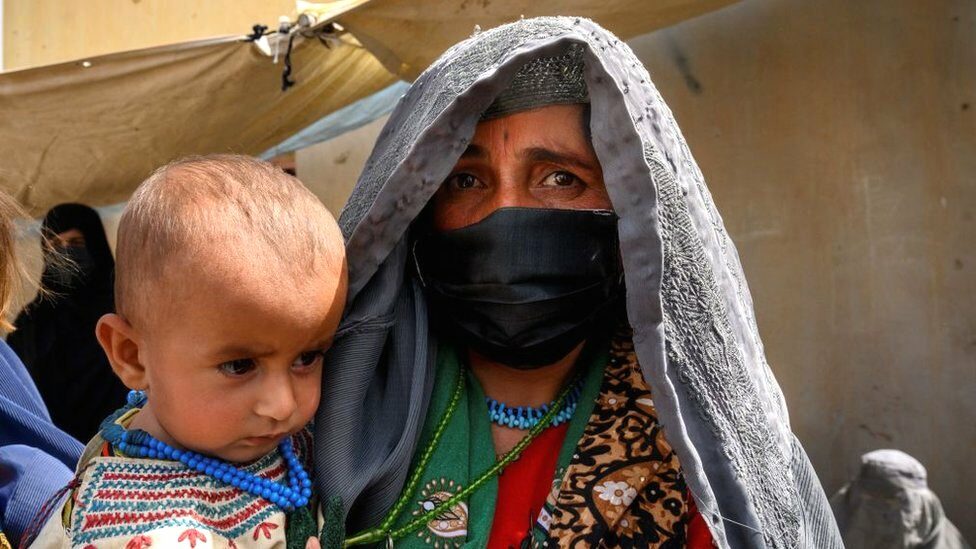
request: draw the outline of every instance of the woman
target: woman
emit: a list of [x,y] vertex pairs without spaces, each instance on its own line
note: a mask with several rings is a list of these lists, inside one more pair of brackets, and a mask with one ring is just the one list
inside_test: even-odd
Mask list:
[[870,549],[972,549],[947,516],[937,495],[928,488],[926,469],[917,459],[897,449],[878,449],[862,455],[860,469],[854,478],[833,495],[830,502],[846,545],[853,548]]
[[[0,340],[0,548],[8,547],[10,542],[16,542],[40,510],[44,503],[71,479],[73,467],[81,453],[82,445],[52,424],[41,397],[20,360],[4,342]],[[5,321],[11,297],[23,274],[15,253],[15,220],[23,217],[21,210],[9,196],[0,191],[0,329],[7,330],[13,328]]]
[[[89,440],[98,429],[101,420],[124,403],[126,390],[113,373],[94,335],[95,325],[101,316],[114,310],[114,262],[100,217],[92,208],[79,204],[62,204],[51,209],[44,218],[42,229],[45,238],[45,265],[41,283],[49,292],[40,295],[21,312],[15,323],[16,330],[7,341],[25,363],[51,413],[54,423],[79,440]],[[67,257],[71,262],[51,261],[55,255]]]
[[841,547],[820,483],[789,427],[783,398],[766,364],[739,262],[697,167],[669,111],[630,48],[596,24],[580,18],[541,18],[522,21],[481,33],[452,48],[414,83],[389,120],[340,220],[346,233],[351,286],[347,315],[331,355],[316,426],[317,483],[323,499],[326,547],[346,535],[349,544],[385,541],[409,547],[612,546]]

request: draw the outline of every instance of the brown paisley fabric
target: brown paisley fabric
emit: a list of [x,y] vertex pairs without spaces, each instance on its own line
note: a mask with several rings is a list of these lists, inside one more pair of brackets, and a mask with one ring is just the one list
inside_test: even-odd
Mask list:
[[611,346],[610,359],[593,412],[572,458],[550,495],[538,519],[536,544],[548,547],[623,547],[676,548],[685,546],[688,516],[687,491],[677,457],[665,438],[657,419],[650,391],[642,375],[629,333],[616,336]]

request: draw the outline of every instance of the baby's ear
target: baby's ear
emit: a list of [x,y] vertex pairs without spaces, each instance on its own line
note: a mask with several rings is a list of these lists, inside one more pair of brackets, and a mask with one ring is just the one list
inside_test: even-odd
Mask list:
[[96,326],[96,336],[108,359],[114,372],[129,389],[140,390],[145,390],[148,385],[145,367],[139,362],[139,345],[135,330],[124,318],[116,314],[106,314],[101,317]]

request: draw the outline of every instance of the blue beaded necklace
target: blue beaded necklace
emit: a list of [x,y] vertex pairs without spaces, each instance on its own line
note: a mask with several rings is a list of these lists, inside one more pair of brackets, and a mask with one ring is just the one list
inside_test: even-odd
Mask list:
[[[500,426],[513,428],[521,430],[529,430],[538,425],[554,403],[545,404],[539,407],[532,407],[526,406],[512,407],[486,396],[485,401],[488,406],[488,413],[490,421]],[[566,397],[562,407],[552,420],[550,426],[554,427],[566,422],[571,419],[578,405],[582,389],[583,379],[579,378]]]
[[142,391],[131,391],[128,397],[128,405],[111,416],[102,423],[102,437],[119,451],[130,457],[173,460],[181,462],[188,467],[241,490],[271,502],[288,513],[306,506],[311,495],[311,480],[294,452],[290,438],[286,438],[277,446],[287,466],[287,486],[258,475],[241,470],[228,462],[187,450],[176,449],[141,430],[127,430],[116,423],[117,419],[130,410],[145,404],[147,398]]

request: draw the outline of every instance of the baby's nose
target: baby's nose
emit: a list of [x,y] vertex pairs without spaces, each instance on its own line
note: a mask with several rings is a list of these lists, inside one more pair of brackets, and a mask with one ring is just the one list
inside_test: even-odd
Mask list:
[[258,400],[255,407],[255,413],[260,416],[267,417],[279,422],[287,421],[295,412],[298,406],[294,388],[290,379],[269,379],[263,386]]

